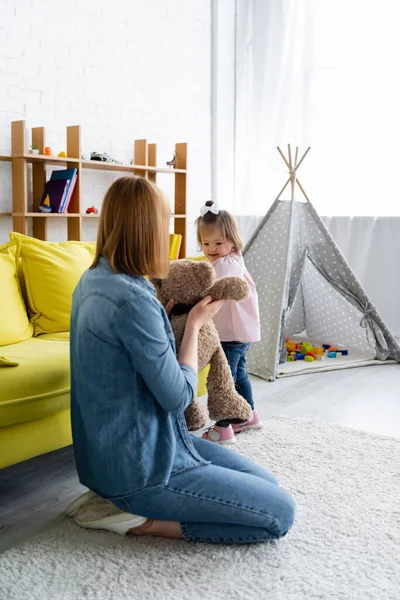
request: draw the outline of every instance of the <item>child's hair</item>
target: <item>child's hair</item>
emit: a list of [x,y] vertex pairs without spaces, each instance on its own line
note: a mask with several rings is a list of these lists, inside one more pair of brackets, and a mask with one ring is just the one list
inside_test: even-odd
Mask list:
[[[202,225],[207,226],[215,226],[220,229],[224,238],[232,242],[236,251],[238,252],[242,250],[243,246],[243,242],[241,238],[236,220],[227,210],[218,210],[217,215],[211,211],[208,211],[196,219],[195,223],[197,227],[197,239],[201,248],[202,242],[200,232],[200,228]],[[213,205],[218,206],[212,201],[207,201],[205,204],[206,207],[213,207]]]
[[106,193],[100,215],[95,258],[91,268],[95,268],[101,256],[106,258],[115,272],[130,275],[149,275],[161,278],[167,275],[169,268],[169,236],[170,206],[162,191],[153,183],[143,178],[137,177],[121,177],[114,182]]

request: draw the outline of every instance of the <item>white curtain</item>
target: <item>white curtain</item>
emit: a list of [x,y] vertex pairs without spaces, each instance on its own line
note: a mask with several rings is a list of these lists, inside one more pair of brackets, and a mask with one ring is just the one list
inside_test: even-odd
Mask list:
[[284,182],[287,169],[276,151],[276,146],[298,145],[303,149],[309,145],[313,148],[299,172],[299,178],[319,213],[330,216],[400,216],[400,194],[397,179],[400,157],[400,36],[397,29],[400,19],[400,1],[391,0],[237,0],[236,9],[235,188],[233,209],[236,214],[264,214]]

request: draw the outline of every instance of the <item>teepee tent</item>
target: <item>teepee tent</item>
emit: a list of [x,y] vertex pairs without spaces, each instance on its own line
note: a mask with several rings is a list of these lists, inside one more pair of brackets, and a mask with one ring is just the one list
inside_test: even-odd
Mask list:
[[[245,247],[244,254],[246,265],[256,284],[259,298],[261,327],[261,342],[252,345],[248,355],[248,372],[269,380],[281,376],[374,364],[384,364],[395,361],[400,362],[400,348],[350,268],[310,201],[297,177],[297,172],[310,148],[297,163],[298,148],[292,164],[291,149],[288,145],[288,158],[278,149],[289,170],[289,178],[259,226]],[[326,344],[348,350],[348,354],[313,362],[297,361],[288,363],[286,345],[287,338],[298,343],[308,341],[316,346]],[[282,200],[281,196],[291,183],[291,200]],[[295,200],[296,187],[302,192],[303,200]]]

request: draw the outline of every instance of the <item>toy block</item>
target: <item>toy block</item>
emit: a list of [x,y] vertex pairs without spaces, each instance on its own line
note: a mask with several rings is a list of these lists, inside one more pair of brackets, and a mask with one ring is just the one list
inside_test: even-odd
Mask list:
[[328,350],[330,348],[330,344],[323,344],[322,346],[324,350]]
[[322,347],[314,347],[313,352],[315,356],[315,354],[322,355],[324,352],[324,348]]
[[328,348],[328,352],[336,352],[338,351],[338,347],[332,346],[331,346]]
[[296,359],[299,360],[304,360],[305,356],[304,354],[300,353],[301,354],[297,354]]
[[307,342],[303,342],[301,346],[301,350],[303,354],[307,354],[307,353],[312,351],[313,347],[312,344],[311,344]]
[[295,360],[296,359],[292,356],[288,356],[287,358],[287,362],[294,362]]
[[320,361],[324,360],[325,358],[325,356],[321,354],[316,354],[315,356],[315,360]]
[[339,350],[340,354],[343,356],[348,356],[348,350]]
[[337,355],[336,351],[329,351],[328,353],[328,357],[331,358],[336,358],[337,356]]
[[314,358],[312,355],[306,355],[304,358],[305,361],[308,362],[314,362],[315,359]]
[[311,357],[315,358],[315,356],[313,352],[310,352],[306,353],[306,356],[313,356]]

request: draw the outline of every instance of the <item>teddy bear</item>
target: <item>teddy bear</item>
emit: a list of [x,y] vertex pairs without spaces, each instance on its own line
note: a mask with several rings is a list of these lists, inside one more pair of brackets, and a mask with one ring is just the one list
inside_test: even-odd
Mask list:
[[[182,341],[189,311],[195,304],[208,295],[214,300],[225,299],[240,301],[249,297],[249,289],[247,283],[239,277],[228,276],[217,279],[214,268],[209,262],[184,259],[171,262],[167,279],[151,279],[161,303],[166,306],[170,300],[174,300],[175,304],[170,314],[170,320],[176,343],[176,348],[178,353]],[[228,362],[221,346],[218,333],[211,319],[204,324],[199,333],[198,348],[198,371],[210,366],[207,380],[208,400],[207,405],[209,416],[214,421],[224,420],[233,423],[239,423],[251,420],[252,414],[250,406],[245,399],[237,393]],[[184,411],[188,430],[193,431],[203,428],[208,422],[208,413],[196,397],[191,405]]]

